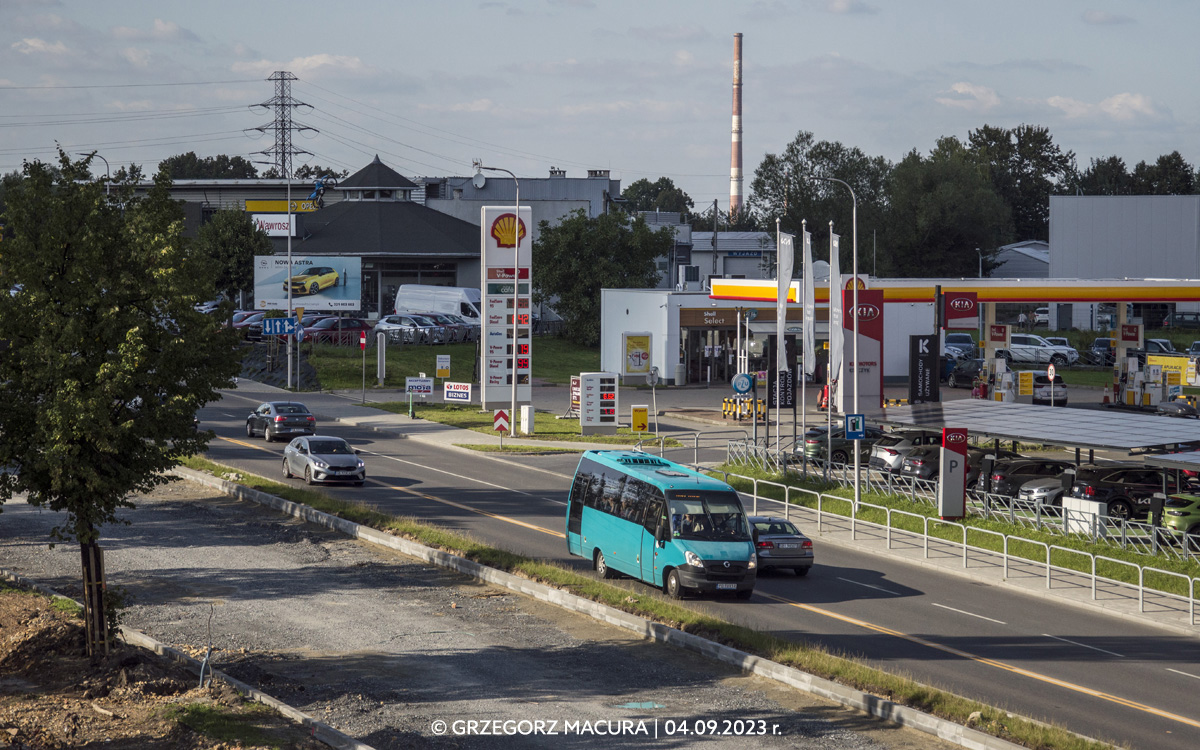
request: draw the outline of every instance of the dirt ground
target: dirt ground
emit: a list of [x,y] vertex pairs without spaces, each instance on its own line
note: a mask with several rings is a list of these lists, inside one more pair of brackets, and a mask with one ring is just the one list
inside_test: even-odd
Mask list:
[[[302,729],[264,706],[244,700],[234,689],[219,683],[200,689],[197,677],[176,663],[143,649],[122,645],[95,665],[84,655],[83,619],[53,607],[49,598],[0,584],[0,747],[27,750],[55,750],[95,746],[157,750],[225,750],[260,747],[311,749],[326,747],[306,736]],[[207,727],[204,734],[188,725]]]

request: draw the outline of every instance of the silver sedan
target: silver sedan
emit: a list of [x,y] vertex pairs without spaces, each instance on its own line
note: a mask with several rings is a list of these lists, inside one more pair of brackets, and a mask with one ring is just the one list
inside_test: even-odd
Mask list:
[[351,447],[343,438],[315,435],[296,438],[285,448],[282,466],[283,474],[287,478],[299,475],[309,484],[332,482],[353,482],[359,486],[363,485],[366,475],[364,462],[359,458],[359,451]]

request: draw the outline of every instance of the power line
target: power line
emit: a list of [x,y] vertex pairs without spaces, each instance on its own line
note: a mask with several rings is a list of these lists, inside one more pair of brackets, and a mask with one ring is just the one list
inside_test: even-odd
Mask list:
[[62,85],[16,86],[0,85],[0,90],[38,90],[61,89],[93,89],[118,88],[165,87],[211,85],[219,85],[239,83],[258,83],[257,79],[237,79],[233,80],[190,82],[153,83],[125,84]]

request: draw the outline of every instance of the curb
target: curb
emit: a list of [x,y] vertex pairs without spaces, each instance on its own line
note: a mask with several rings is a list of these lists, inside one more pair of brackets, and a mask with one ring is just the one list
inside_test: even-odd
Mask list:
[[310,507],[183,467],[178,467],[169,473],[217,489],[230,496],[257,503],[370,543],[380,545],[426,562],[450,569],[633,632],[651,640],[676,646],[755,674],[862,711],[872,716],[923,732],[971,750],[1021,750],[1021,746],[984,733],[790,667],[582,598],[568,592],[501,571],[316,510]]
[[[360,742],[319,721],[295,708],[232,677],[209,667],[210,674],[233,687],[259,703],[269,706],[288,718],[308,729],[311,736],[324,744],[339,750],[376,750],[371,746]],[[124,626],[120,626],[121,635],[128,644],[148,650],[182,664],[198,675],[201,671],[201,662],[140,632]],[[82,608],[83,605],[47,587],[13,572],[0,568],[0,577],[28,586],[52,598],[71,601]]]

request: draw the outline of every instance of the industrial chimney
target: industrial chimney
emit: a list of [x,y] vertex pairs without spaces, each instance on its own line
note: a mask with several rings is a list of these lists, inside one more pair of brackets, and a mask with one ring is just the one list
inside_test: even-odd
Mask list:
[[732,219],[740,213],[742,206],[742,194],[743,174],[742,170],[741,115],[742,61],[742,33],[735,33],[734,38],[732,126],[730,200],[729,212]]

